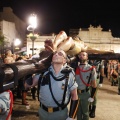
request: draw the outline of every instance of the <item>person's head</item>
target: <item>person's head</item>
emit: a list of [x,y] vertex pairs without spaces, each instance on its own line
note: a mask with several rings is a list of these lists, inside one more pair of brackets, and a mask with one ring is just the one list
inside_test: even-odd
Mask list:
[[83,51],[81,51],[78,55],[80,62],[81,63],[86,63],[88,59],[88,55],[87,52]]
[[55,64],[63,64],[64,65],[67,61],[67,57],[66,53],[62,50],[60,50],[55,52],[54,53],[52,59],[52,63]]
[[12,54],[11,50],[6,50],[6,54],[5,52],[6,56],[11,56]]
[[12,54],[13,59],[16,60],[16,54]]
[[52,51],[54,49],[52,40],[50,39],[46,39],[44,42],[44,44],[45,50],[50,51]]
[[16,59],[21,55],[16,54]]
[[32,56],[32,54],[29,54],[29,58],[33,57]]

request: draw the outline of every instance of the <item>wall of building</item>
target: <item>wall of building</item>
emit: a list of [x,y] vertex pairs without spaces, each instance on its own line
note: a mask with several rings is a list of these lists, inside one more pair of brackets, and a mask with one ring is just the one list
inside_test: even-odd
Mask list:
[[[34,44],[34,48],[36,48],[36,50],[34,50],[34,54],[39,54],[42,49],[43,51],[44,47],[44,42],[47,38],[48,39],[54,40],[55,36],[54,34],[50,34],[52,35],[47,36],[49,35],[39,36],[38,37],[35,41]],[[27,38],[27,52],[28,56],[30,54],[32,54],[32,50],[30,50],[32,47],[32,42],[30,38]]]
[[[103,31],[103,29],[100,25],[96,27],[95,27],[91,25],[90,26],[89,28],[81,28],[77,30],[79,31],[75,30],[75,31],[75,35],[78,31],[78,34],[77,34],[81,39],[81,40],[85,42],[85,44],[92,48],[103,50],[112,50],[117,53],[119,52],[120,54],[120,38],[114,38],[112,35],[112,34],[111,30],[107,31]],[[70,30],[70,32],[71,34],[69,35],[74,36],[74,32],[71,32],[72,31],[75,29]]]
[[5,21],[4,20],[0,23],[2,23],[2,32],[3,34],[6,38],[8,42],[8,46],[11,46],[12,42],[16,37],[17,36],[16,33],[15,24],[11,22]]
[[14,39],[18,38],[22,41],[21,43],[26,40],[26,29],[27,27],[25,22],[24,22],[14,14],[12,9],[9,7],[4,7],[2,12],[0,12],[0,20],[1,24],[0,24],[2,27],[1,26],[1,31],[9,41],[10,45],[11,45]]

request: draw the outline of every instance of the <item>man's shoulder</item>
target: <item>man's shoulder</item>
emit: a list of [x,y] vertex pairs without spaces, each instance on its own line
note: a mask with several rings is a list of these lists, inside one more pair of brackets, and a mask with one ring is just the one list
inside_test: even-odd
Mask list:
[[61,72],[64,72],[69,73],[73,71],[73,68],[68,65],[66,65],[62,70]]
[[94,65],[88,64],[87,63],[87,67],[90,67],[88,68],[94,67]]

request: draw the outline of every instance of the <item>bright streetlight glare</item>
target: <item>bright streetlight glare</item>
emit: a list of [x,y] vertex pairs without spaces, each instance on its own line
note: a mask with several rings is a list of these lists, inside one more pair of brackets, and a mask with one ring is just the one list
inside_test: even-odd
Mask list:
[[30,24],[27,28],[28,31],[32,31],[33,36],[30,37],[30,38],[32,41],[32,50],[31,48],[32,52],[32,55],[34,55],[34,42],[36,38],[35,33],[34,35],[35,29],[37,26],[37,15],[35,14],[31,14],[30,19],[29,17],[29,22]]
[[31,24],[35,30],[36,26],[37,28],[37,16],[35,14],[31,14],[30,18],[29,19],[30,26]]
[[14,45],[15,46],[17,46],[21,44],[21,41],[17,38],[16,40],[15,38]]

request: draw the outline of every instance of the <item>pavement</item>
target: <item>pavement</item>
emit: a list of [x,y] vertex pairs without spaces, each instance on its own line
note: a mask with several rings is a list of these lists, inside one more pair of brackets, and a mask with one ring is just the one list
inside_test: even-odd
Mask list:
[[96,116],[94,119],[92,118],[89,119],[91,120],[120,120],[120,95],[118,95],[118,86],[111,86],[111,84],[106,77],[105,79],[104,77],[103,87],[101,88],[99,88],[98,93],[98,101],[96,111]]
[[[102,87],[98,89],[98,101],[96,111],[96,117],[94,118],[90,118],[90,120],[120,120],[120,95],[118,95],[118,86],[111,86],[111,84],[108,80],[107,78],[104,78],[103,86]],[[22,105],[21,104],[21,99],[15,99],[13,107],[13,112],[11,120],[38,120],[37,112],[38,112],[39,105],[39,101],[35,100],[32,100],[32,98],[30,92],[28,92],[27,100],[30,104],[30,107],[27,108],[26,106]],[[37,100],[37,97],[36,98]]]

